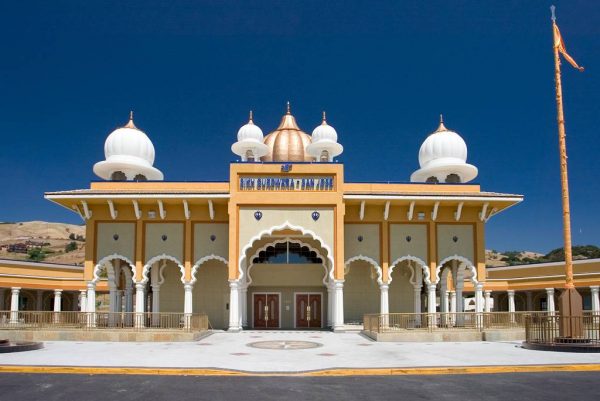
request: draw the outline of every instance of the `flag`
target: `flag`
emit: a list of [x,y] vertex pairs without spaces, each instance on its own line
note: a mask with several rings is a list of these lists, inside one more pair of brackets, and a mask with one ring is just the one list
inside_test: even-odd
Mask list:
[[580,71],[584,71],[584,68],[579,66],[573,58],[567,53],[565,45],[559,30],[558,26],[554,22],[554,35],[555,41],[554,45],[563,56],[572,66]]

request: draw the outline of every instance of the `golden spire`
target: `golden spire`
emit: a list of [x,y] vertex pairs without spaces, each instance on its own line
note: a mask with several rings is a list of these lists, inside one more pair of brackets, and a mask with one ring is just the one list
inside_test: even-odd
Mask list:
[[326,119],[326,113],[324,110],[322,113],[322,125],[326,125],[327,124]]
[[435,132],[437,132],[448,131],[448,130],[445,126],[443,120],[443,116],[444,115],[440,114],[440,122],[439,126],[436,130]]
[[124,127],[124,128],[128,128],[137,129],[133,121],[133,111],[130,111],[129,117],[129,121],[128,122]]
[[291,108],[290,103],[291,102],[287,101],[287,109],[286,114],[291,114]]

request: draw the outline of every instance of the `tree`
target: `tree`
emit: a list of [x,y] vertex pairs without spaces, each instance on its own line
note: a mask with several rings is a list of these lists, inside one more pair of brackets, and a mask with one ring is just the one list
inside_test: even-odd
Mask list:
[[43,249],[39,248],[32,248],[28,250],[28,259],[30,260],[37,261],[41,261],[45,259],[46,255],[45,251]]
[[73,241],[69,243],[65,246],[65,251],[66,253],[77,250],[78,248],[77,242]]

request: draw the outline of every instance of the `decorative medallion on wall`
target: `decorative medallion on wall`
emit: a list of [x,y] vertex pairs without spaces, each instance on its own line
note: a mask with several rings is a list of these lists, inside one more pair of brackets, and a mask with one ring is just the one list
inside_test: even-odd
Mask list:
[[358,241],[361,242],[362,242],[364,238],[363,237],[362,235],[359,235],[357,238]]
[[453,236],[452,240],[456,243],[458,241],[458,237],[457,236]]
[[312,218],[315,222],[316,221],[320,218],[320,213],[316,211],[312,212]]
[[254,214],[254,216],[257,221],[261,219],[263,215],[264,214],[260,211],[256,211]]
[[167,235],[163,234],[161,238],[163,240],[161,241],[166,241],[167,239]]
[[114,234],[113,236],[113,240],[116,241],[119,239],[119,235],[118,234]]
[[410,235],[408,236],[406,236],[406,240],[407,242],[411,242],[412,238]]
[[213,243],[216,239],[216,235],[212,234],[211,236],[210,234],[210,239]]

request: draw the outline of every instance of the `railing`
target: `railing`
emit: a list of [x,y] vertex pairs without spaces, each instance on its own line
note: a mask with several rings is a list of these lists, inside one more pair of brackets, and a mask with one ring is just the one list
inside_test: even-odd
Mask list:
[[557,315],[535,316],[526,317],[526,342],[530,344],[555,345],[580,345],[600,347],[600,313],[584,312],[582,316],[561,316]]
[[371,314],[364,315],[363,326],[365,331],[380,333],[410,330],[434,331],[443,330],[476,330],[521,328],[525,328],[526,316],[546,316],[549,312],[492,312],[478,313],[472,312],[438,313],[405,313]]
[[97,330],[108,329],[121,330],[180,330],[188,332],[207,331],[209,326],[208,317],[204,314],[162,313],[155,313],[149,312],[145,313],[129,312],[114,313],[108,312],[75,312],[65,311],[61,312],[43,311],[0,311],[0,329],[19,329],[23,330],[64,329]]

